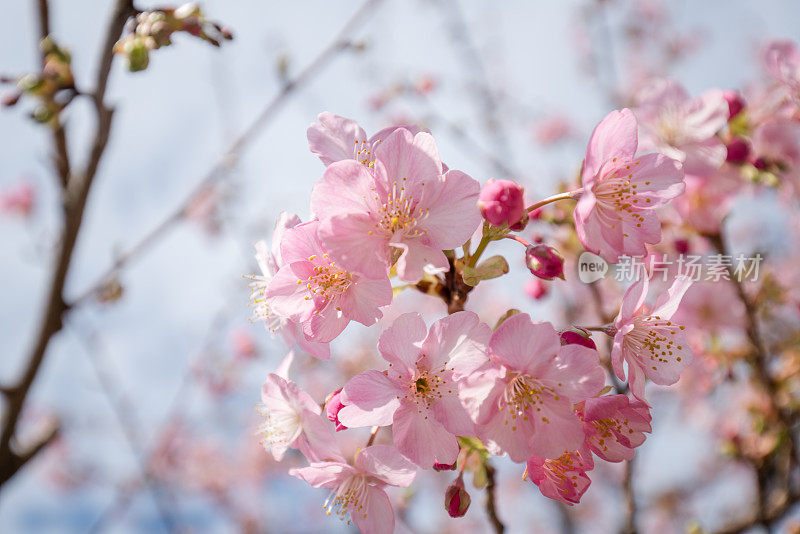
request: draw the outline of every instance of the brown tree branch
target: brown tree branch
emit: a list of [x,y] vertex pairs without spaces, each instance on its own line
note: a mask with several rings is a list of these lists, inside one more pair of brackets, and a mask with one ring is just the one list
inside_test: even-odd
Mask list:
[[351,17],[333,39],[297,76],[288,80],[251,123],[228,147],[206,175],[201,178],[174,210],[130,248],[118,255],[111,265],[89,287],[70,303],[70,307],[81,305],[97,295],[112,276],[145,252],[162,238],[181,220],[197,198],[211,186],[222,179],[235,165],[242,152],[246,150],[273,120],[287,100],[300,89],[305,86],[327,66],[335,56],[351,47],[351,36],[383,0],[366,0]]
[[[55,117],[55,123],[51,126],[52,141],[54,149],[54,153],[53,158],[57,174],[60,180],[61,187],[66,187],[69,180],[70,170],[70,163],[65,131],[62,123],[59,117]],[[50,35],[50,13],[48,0],[38,0],[37,5],[38,9],[39,31],[40,42]],[[46,53],[40,49],[42,67],[45,66]]]
[[[13,440],[20,417],[31,387],[40,369],[50,340],[62,327],[62,315],[67,309],[63,295],[66,278],[70,267],[73,252],[82,223],[84,210],[92,182],[107,142],[111,124],[111,110],[104,105],[104,96],[113,56],[112,49],[133,9],[132,0],[117,0],[107,27],[97,79],[96,89],[93,95],[98,122],[91,154],[86,169],[80,175],[68,177],[65,194],[62,201],[63,220],[58,251],[49,286],[47,301],[41,317],[39,330],[33,347],[27,359],[23,375],[15,385],[7,388],[7,403],[0,434],[0,488],[28,461],[46,445],[45,441],[35,444],[27,451],[14,451]],[[46,31],[49,24],[47,17],[40,25]],[[41,3],[40,8],[46,10],[46,3]]]
[[487,460],[484,465],[485,468],[487,481],[486,486],[486,492],[485,507],[491,524],[493,529],[496,534],[501,534],[505,531],[505,526],[498,516],[496,508],[496,500],[495,496],[496,484],[495,476],[496,472],[495,468]]

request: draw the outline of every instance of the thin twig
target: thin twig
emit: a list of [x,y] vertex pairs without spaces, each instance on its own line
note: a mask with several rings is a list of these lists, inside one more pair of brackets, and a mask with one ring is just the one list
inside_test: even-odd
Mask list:
[[637,532],[636,523],[636,518],[637,510],[633,486],[634,462],[635,457],[625,463],[622,488],[625,500],[625,511],[621,534],[634,534]]
[[253,121],[229,146],[205,176],[201,178],[174,210],[137,242],[127,250],[118,255],[110,267],[105,270],[89,287],[70,303],[70,307],[82,305],[100,292],[106,283],[114,274],[140,256],[162,238],[181,220],[197,198],[225,176],[235,165],[242,152],[247,149],[273,120],[290,96],[306,85],[328,65],[335,56],[351,47],[351,36],[360,26],[366,18],[383,0],[367,0],[353,15],[336,35],[329,45],[325,48],[293,79],[288,80]]
[[[60,181],[60,187],[65,188],[68,183],[70,175],[70,163],[65,131],[63,125],[59,116],[56,116],[51,127],[52,140],[54,149],[54,161],[57,175]],[[38,13],[40,42],[50,35],[50,13],[48,0],[38,0]],[[46,52],[40,47],[41,61],[42,67],[45,67]]]
[[145,448],[142,443],[141,434],[136,418],[133,404],[116,383],[102,360],[106,359],[107,352],[101,347],[101,343],[96,331],[83,334],[72,328],[76,338],[84,345],[85,352],[92,366],[102,390],[110,405],[117,421],[134,456],[144,483],[150,491],[159,515],[165,527],[169,531],[175,530],[176,523],[171,510],[175,508],[172,496],[165,489],[158,476],[152,469]]
[[495,468],[487,460],[484,464],[487,481],[485,490],[486,494],[485,505],[488,516],[493,529],[496,534],[501,534],[505,531],[505,526],[498,516],[496,508],[496,500],[495,496],[496,484],[495,476],[496,472]]

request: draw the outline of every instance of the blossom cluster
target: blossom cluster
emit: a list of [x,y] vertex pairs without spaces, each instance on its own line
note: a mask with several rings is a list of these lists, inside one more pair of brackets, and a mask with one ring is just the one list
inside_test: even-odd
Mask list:
[[[386,368],[363,370],[320,403],[288,377],[288,362],[267,378],[262,390],[262,443],[279,461],[290,447],[301,451],[309,465],[290,472],[312,485],[331,490],[324,509],[352,522],[364,532],[392,532],[394,517],[385,486],[410,486],[418,469],[465,470],[467,455],[504,455],[524,466],[524,475],[546,496],[570,504],[578,503],[589,485],[595,457],[612,462],[629,461],[651,428],[650,406],[645,397],[645,379],[661,385],[674,384],[693,357],[682,326],[670,321],[691,281],[680,276],[650,309],[645,304],[649,285],[646,277],[629,287],[615,321],[597,329],[614,338],[610,355],[602,357],[586,328],[558,330],[549,322],[533,321],[529,315],[510,309],[494,329],[462,305],[473,286],[508,272],[507,262],[500,256],[477,262],[490,242],[507,237],[525,244],[528,269],[542,279],[564,278],[563,258],[553,247],[528,242],[510,233],[524,229],[534,208],[556,200],[578,199],[574,212],[577,232],[585,247],[614,262],[622,255],[644,253],[646,244],[660,241],[660,223],[655,209],[684,192],[683,163],[660,152],[638,156],[638,123],[632,110],[613,111],[598,125],[588,144],[580,189],[526,207],[523,189],[514,182],[489,180],[483,188],[475,179],[442,163],[433,135],[416,127],[392,127],[369,137],[355,121],[324,112],[308,130],[309,147],[326,167],[312,191],[309,222],[285,213],[278,218],[271,245],[256,243],[256,255],[262,274],[250,277],[255,317],[291,345],[325,361],[331,357],[330,343],[354,320],[367,326],[376,325],[393,299],[392,279],[416,288],[438,286],[450,313],[429,326],[418,312],[400,315],[380,335],[377,348]],[[335,431],[372,426],[371,440],[348,461],[336,442]],[[446,508],[454,518],[463,515],[470,503],[460,474],[446,494]],[[392,446],[372,444],[381,427],[391,427]],[[606,384],[605,364],[618,378],[616,394]],[[480,235],[480,245],[471,251],[472,236]]]

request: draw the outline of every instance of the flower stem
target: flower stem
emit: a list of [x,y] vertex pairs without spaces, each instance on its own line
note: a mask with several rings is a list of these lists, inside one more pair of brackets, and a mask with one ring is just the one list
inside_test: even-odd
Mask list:
[[537,202],[526,208],[527,212],[531,212],[545,205],[561,200],[578,199],[583,192],[583,187],[576,190],[558,194],[546,198],[538,202]]
[[469,267],[475,267],[476,264],[481,255],[484,251],[489,243],[492,239],[484,233],[475,251],[471,256],[468,263]]
[[524,246],[527,247],[531,246],[531,243],[527,242],[527,241],[515,235],[513,235],[509,234],[502,237],[509,239],[514,240],[520,243]]

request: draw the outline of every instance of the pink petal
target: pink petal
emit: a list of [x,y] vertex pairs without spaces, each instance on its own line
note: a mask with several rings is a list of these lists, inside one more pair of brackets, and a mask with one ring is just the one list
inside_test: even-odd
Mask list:
[[416,475],[417,468],[399,453],[395,447],[384,445],[374,445],[363,449],[359,452],[355,462],[357,468],[389,485],[401,487],[406,487],[410,486]]
[[393,246],[403,251],[396,264],[398,278],[402,281],[410,283],[415,283],[424,277],[424,268],[429,264],[438,269],[446,270],[449,266],[448,260],[440,248],[430,247],[423,243],[421,239],[409,239],[402,242],[392,243]]
[[394,382],[381,372],[374,370],[368,370],[356,376],[349,380],[342,391],[341,400],[346,406],[341,409],[338,414],[340,422],[350,428],[375,425],[384,426],[392,424],[394,414],[400,403],[398,396],[402,396],[405,392]]
[[314,300],[310,298],[303,284],[298,285],[298,280],[305,280],[312,269],[303,262],[296,262],[281,268],[270,283],[266,291],[266,301],[269,307],[279,315],[288,317],[295,321],[304,321],[312,316],[315,306]]
[[654,308],[650,314],[667,320],[670,319],[677,310],[685,293],[691,286],[693,282],[688,276],[678,276],[668,290],[660,295],[656,302]]
[[331,488],[336,486],[339,481],[349,474],[353,473],[354,469],[350,466],[344,463],[338,462],[316,462],[307,467],[290,469],[289,474],[302,480],[314,487],[322,487]]
[[381,335],[378,342],[378,349],[384,359],[397,367],[392,371],[410,373],[416,369],[416,363],[420,356],[422,343],[427,334],[427,328],[421,316],[416,313],[408,313],[400,316],[393,322],[392,326],[386,329]]
[[390,185],[395,181],[399,184],[406,177],[405,186],[409,195],[413,198],[419,198],[422,190],[422,183],[439,180],[442,173],[442,169],[437,147],[433,138],[430,134],[423,132],[418,133],[414,136],[407,130],[399,127],[380,143],[375,150],[376,158],[383,164]]
[[392,300],[392,289],[388,277],[377,279],[371,279],[359,276],[354,278],[347,291],[337,302],[346,316],[367,326],[375,324],[383,315],[379,308],[391,304]]
[[361,509],[357,509],[352,505],[349,506],[349,512],[352,519],[356,526],[362,534],[393,534],[395,523],[393,511],[391,504],[387,495],[384,491],[374,486],[366,486],[364,494],[364,501],[360,504],[364,507]]
[[392,430],[395,444],[401,453],[416,464],[424,468],[431,468],[435,462],[450,464],[456,461],[459,451],[459,446],[455,436],[447,431],[442,425],[429,415],[428,410],[424,408],[418,408],[416,404],[408,403],[403,403],[395,414]]
[[647,296],[649,281],[647,277],[643,277],[629,287],[622,299],[622,305],[615,323],[617,327],[626,322],[636,314],[644,303]]
[[311,212],[322,221],[340,215],[361,214],[369,212],[374,203],[375,176],[372,171],[363,165],[353,160],[344,160],[332,164],[326,169],[323,177],[314,185],[311,195]]
[[354,158],[355,147],[366,141],[366,135],[363,129],[353,120],[338,116],[328,112],[323,112],[318,117],[318,123],[314,123],[308,128],[307,133],[310,151],[319,157],[323,164],[327,166],[337,161]]
[[556,355],[560,347],[559,337],[550,323],[532,323],[528,314],[520,313],[508,319],[493,333],[489,345],[489,353],[492,360],[516,371],[526,372],[536,367],[538,363],[545,362]]
[[320,237],[326,247],[342,268],[369,278],[376,279],[386,277],[389,266],[389,251],[388,240],[381,230],[377,229],[371,216],[363,213],[355,213],[350,215],[336,216],[322,222],[320,229]]
[[455,170],[451,170],[444,177],[440,185],[436,183],[438,190],[435,199],[425,200],[430,209],[422,224],[427,231],[427,237],[441,249],[450,249],[458,247],[465,243],[480,224],[482,219],[477,204],[478,197],[480,192],[480,184],[465,173]]
[[583,175],[583,187],[590,187],[603,166],[608,162],[612,162],[616,157],[618,163],[632,160],[636,152],[638,143],[638,127],[636,118],[628,108],[612,111],[596,127],[589,141],[586,154]]
[[486,324],[482,323],[476,314],[470,311],[460,311],[439,320],[432,325],[429,333],[422,346],[422,350],[427,356],[428,369],[438,368],[446,363],[448,368],[452,368],[456,379],[469,374],[473,372],[488,361],[487,350],[488,343],[491,336],[491,330]]

